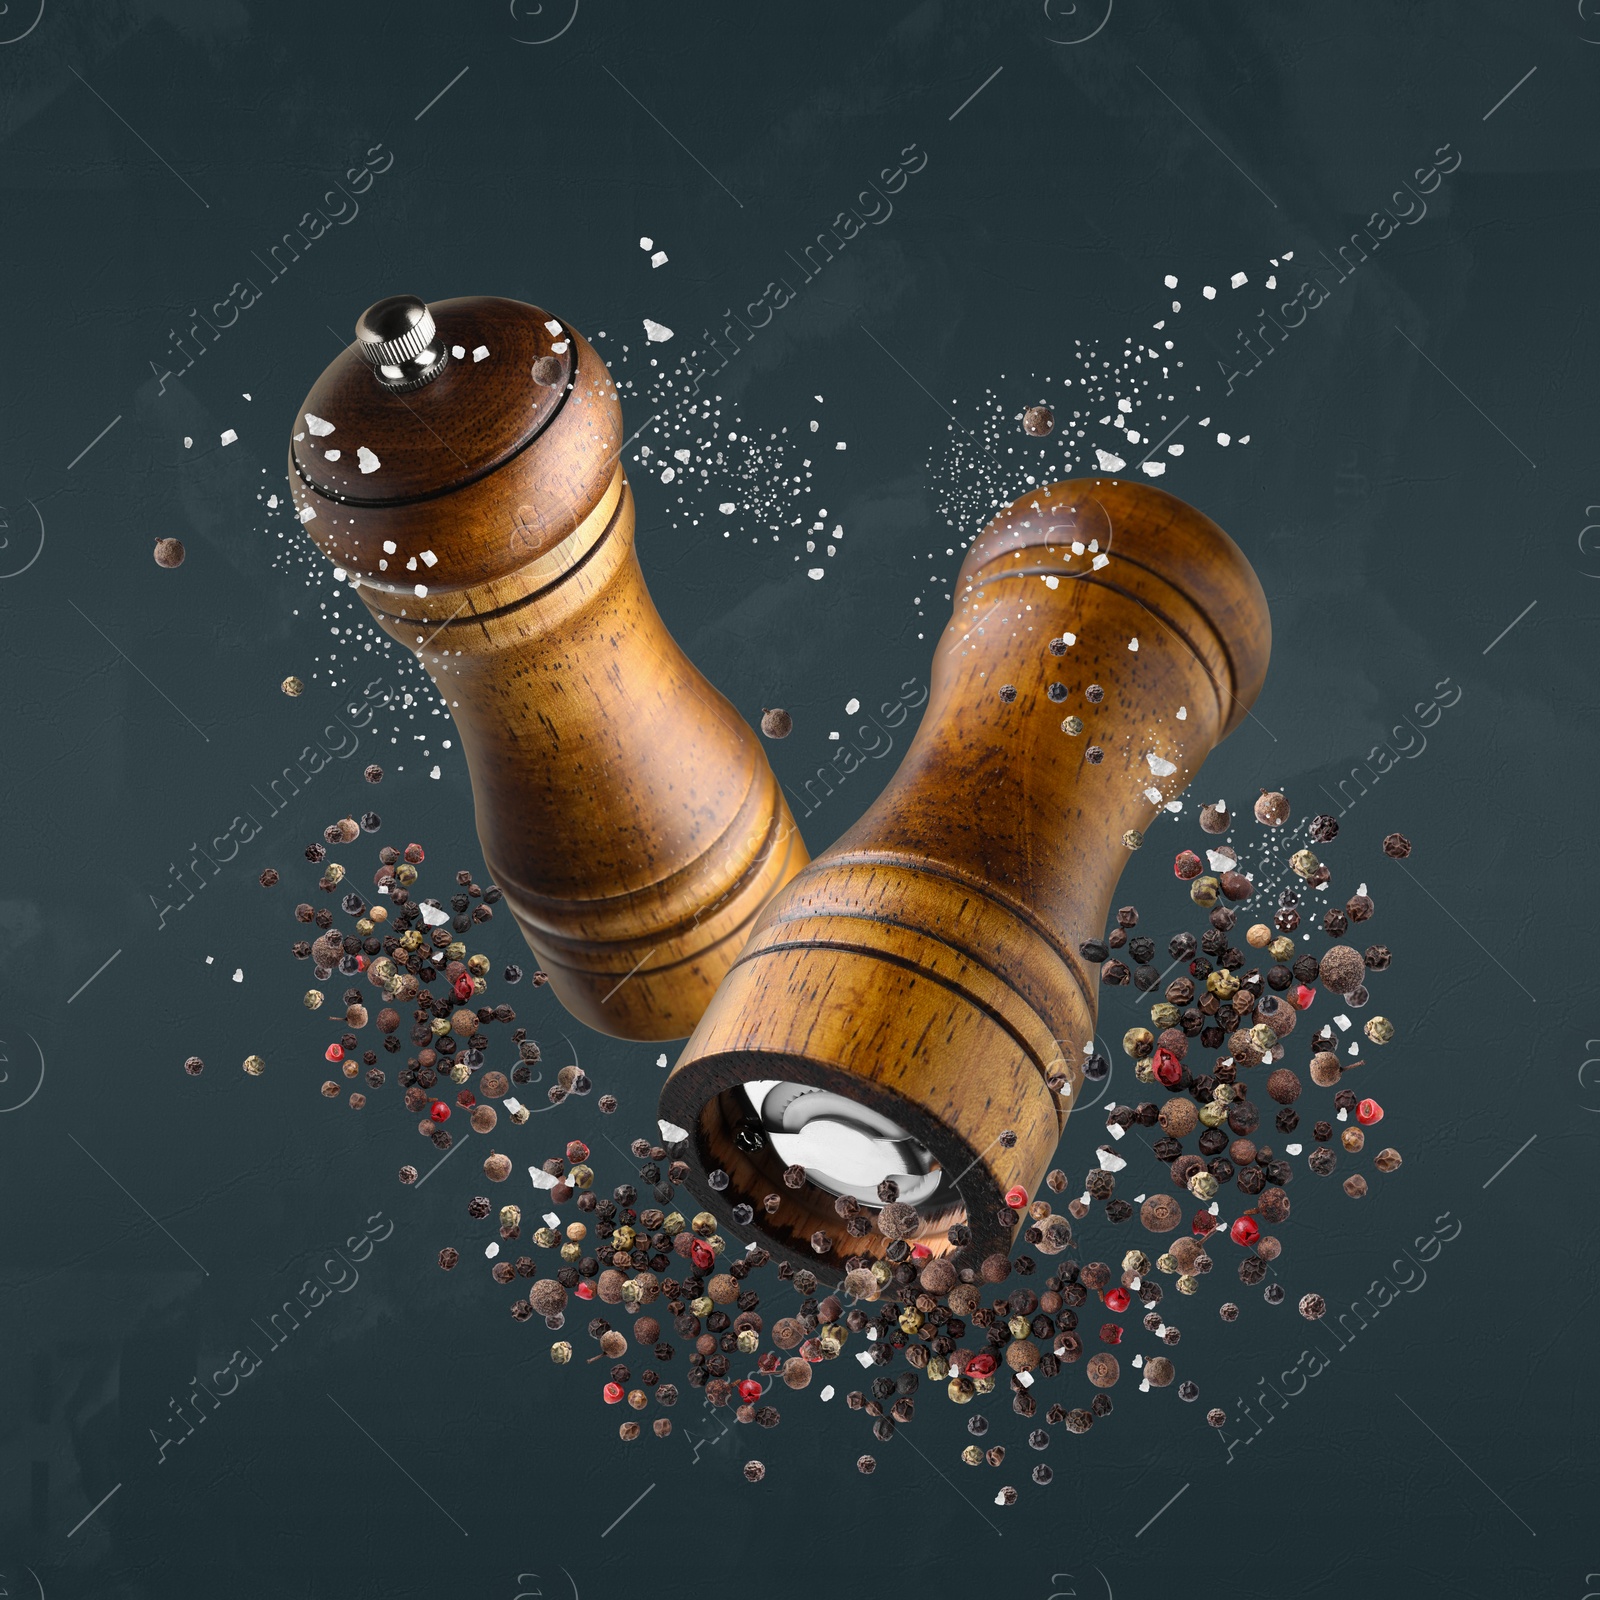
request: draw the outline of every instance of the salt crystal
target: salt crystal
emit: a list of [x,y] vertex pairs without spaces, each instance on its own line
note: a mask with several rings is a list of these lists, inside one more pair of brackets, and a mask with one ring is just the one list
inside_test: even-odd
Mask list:
[[1054,590],[1059,586],[1059,577],[1052,575],[1045,575],[1043,580],[1047,588]]
[[377,470],[381,466],[381,462],[374,452],[363,446],[358,448],[357,457],[360,469],[363,474],[367,474]]
[[308,430],[315,437],[323,437],[335,431],[335,425],[310,413],[305,413]]
[[1141,464],[1142,469],[1148,476],[1157,477],[1165,474],[1166,464],[1159,461],[1146,461]]
[[692,452],[687,448],[682,448],[673,452],[674,458],[682,464],[686,464],[690,461]]
[[1339,1027],[1342,1031],[1348,1031],[1351,1025],[1351,1021],[1346,1014],[1340,1013],[1333,1018],[1334,1024]]
[[333,576],[336,581],[344,581],[347,575],[345,569],[336,566],[333,570]]
[[824,569],[821,567],[814,567],[808,570],[807,575],[811,580],[821,580],[824,575]]
[[221,433],[221,446],[226,446],[237,440],[238,436],[234,429],[230,428]]
[[859,699],[853,697],[847,703],[845,707],[845,715],[854,715],[860,708],[860,704]]
[[1178,287],[1178,279],[1175,275],[1167,274],[1164,279],[1164,284],[1169,290]]
[[689,1136],[687,1130],[665,1119],[658,1119],[658,1123],[663,1139],[669,1144],[685,1141]]
[[1033,1375],[1030,1371],[1022,1370],[1017,1375],[1017,1381],[1024,1388],[1030,1388],[1034,1381]]
[[1131,1365],[1137,1369],[1142,1368],[1144,1361],[1142,1354],[1137,1354],[1133,1357]]
[[236,968],[233,977],[233,981],[237,983],[242,983],[244,979],[242,967]]
[[1359,1042],[1352,1041],[1348,1048],[1347,1053],[1353,1056],[1357,1054],[1359,1049]]
[[450,913],[424,902],[419,907],[424,921],[430,928],[441,926],[451,920]]
[[1126,1130],[1119,1125],[1115,1124],[1110,1124],[1108,1130],[1112,1137],[1119,1140],[1126,1136]]
[[1225,432],[1220,432],[1216,435],[1216,439],[1219,446],[1226,447],[1231,443],[1230,436]]
[[[192,448],[192,437],[188,436],[185,436],[183,442],[185,450],[186,449]],[[302,436],[296,435],[297,438]]]
[[1096,555],[1092,563],[1093,570],[1100,570],[1109,565],[1109,556],[1103,553]]
[[1085,547],[1082,541],[1073,541],[1071,548],[1074,555],[1082,555],[1085,551]]
[[1154,775],[1161,777],[1170,776],[1177,770],[1175,764],[1153,753],[1149,753],[1146,758],[1148,766]]
[[1183,807],[1181,801],[1170,801],[1166,803],[1165,808],[1168,812],[1175,814],[1181,813]]
[[841,738],[837,731],[830,731],[828,738],[832,741],[837,741]]
[[557,319],[548,319],[544,325],[546,331],[553,335],[559,335],[563,332],[562,324]]
[[543,1214],[542,1219],[548,1227],[555,1229],[561,1227],[561,1219],[558,1213],[552,1212]]
[[723,502],[719,504],[718,509],[723,515],[732,515],[736,509],[735,503],[731,502]]
[[[871,1351],[860,1351],[856,1353],[857,1362],[864,1367],[869,1367],[875,1364]],[[869,1330],[869,1339],[875,1331],[876,1330]]]
[[1341,1108],[1337,1113],[1336,1120],[1343,1122],[1348,1120],[1348,1112]]
[[384,552],[391,555],[396,553],[397,547],[393,540],[384,540],[382,546]]
[[486,1258],[492,1258],[498,1255],[500,1250],[500,1245],[498,1241],[490,1241],[485,1247],[484,1253]]
[[653,239],[648,236],[642,236],[639,241],[639,247],[644,251],[648,252],[652,250],[654,243]]
[[1364,881],[1358,885],[1357,893],[1362,896],[1366,896],[1368,892],[1367,885]]
[[1219,1214],[1219,1209],[1218,1202],[1212,1201],[1207,1209],[1214,1218]]
[[1146,1194],[1141,1193],[1134,1197],[1135,1203],[1142,1205],[1147,1198]]
[[1282,257],[1283,261],[1289,261],[1293,259],[1294,253],[1293,251],[1284,251]]
[[541,1167],[530,1167],[528,1171],[535,1187],[544,1190],[551,1190],[564,1180],[544,1171]]
[[847,445],[845,441],[838,441],[835,446],[836,451],[844,451],[847,449]]
[[1265,283],[1265,287],[1270,290],[1276,288],[1277,282],[1275,275],[1269,275]]
[[248,392],[243,392],[243,398],[248,402],[252,400],[252,395]]
[[300,509],[297,515],[302,524],[307,524],[316,518],[316,511],[314,507],[310,505],[306,505]]
[[1096,454],[1099,467],[1103,471],[1109,472],[1121,470],[1126,464],[1125,460],[1097,447]]
[[1187,719],[1187,707],[1181,706],[1176,713],[1176,720],[1183,721]]
[[669,258],[665,251],[655,251],[651,257],[651,264],[653,268],[658,268],[667,263]]
[[668,1065],[666,1053],[662,1052],[657,1056],[656,1064],[658,1068],[664,1068]]
[[1080,1202],[1087,1207],[1091,1202],[1091,1196],[1087,1190],[1080,1196]]
[[523,1109],[520,1103],[514,1097],[508,1096],[504,1102],[505,1107],[508,1113],[514,1116]]
[[674,332],[669,328],[646,317],[643,324],[649,342],[665,342],[674,337]]
[[1139,642],[1137,636],[1130,639],[1127,647],[1130,652],[1136,653],[1139,648]]
[[1171,443],[1167,445],[1168,453],[1175,457],[1180,457],[1184,452],[1184,445],[1180,443]]
[[1070,632],[1064,632],[1061,636],[1064,643],[1069,647],[1073,646],[1076,642],[1076,635]]
[[268,496],[267,504],[268,509],[276,509],[279,502],[276,493]]
[[214,957],[209,955],[205,959],[207,964],[214,964]]
[[431,780],[441,780],[441,767],[436,763],[431,769],[429,775]]
[[1139,1386],[1139,1392],[1144,1393],[1150,1392],[1151,1386],[1147,1378],[1142,1380]]
[[1153,787],[1146,787],[1143,792],[1145,798],[1153,805],[1159,805],[1162,801],[1162,795],[1160,790],[1152,786]]
[[831,1400],[836,1392],[832,1385],[828,1385],[822,1389],[819,1399],[824,1402]]
[[454,358],[459,360],[465,357],[466,352],[464,346],[454,344],[451,348],[451,353]]
[[424,584],[419,583],[414,585],[414,594],[419,598],[423,598],[427,596],[428,592],[428,586]]
[[488,358],[490,352],[486,345],[479,345],[473,349],[472,354],[473,361],[476,363]]
[[1006,1503],[1006,1497],[1003,1489],[995,1495],[994,1503],[999,1506],[1004,1506]]
[[1119,398],[1117,402],[1118,411],[1124,414],[1132,413],[1132,403],[1130,399],[1123,398]]
[[570,346],[570,341],[563,339],[552,344],[551,349],[554,354],[565,354],[568,350]]
[[1209,300],[1216,298],[1216,291],[1213,286],[1207,285],[1202,288],[1203,297]]
[[419,553],[420,558],[426,566],[430,568],[437,564],[437,556],[430,550],[424,550]]
[[1100,1163],[1103,1170],[1114,1172],[1122,1170],[1127,1164],[1126,1160],[1108,1146],[1104,1145],[1097,1148],[1097,1155],[1100,1159]]
[[1207,855],[1208,863],[1214,872],[1227,872],[1237,865],[1237,857],[1229,850],[1220,851],[1207,849]]
[[1243,286],[1248,280],[1247,275],[1241,271],[1233,274],[1230,281],[1233,288],[1236,289]]
[[1301,1153],[1303,1146],[1299,1143],[1285,1145],[1286,1152],[1291,1156],[1295,1156]]

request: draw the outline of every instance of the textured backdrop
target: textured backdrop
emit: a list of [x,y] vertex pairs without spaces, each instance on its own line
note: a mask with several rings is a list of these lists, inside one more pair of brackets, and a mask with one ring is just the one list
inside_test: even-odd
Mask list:
[[[0,627],[8,688],[0,914],[0,1194],[3,1198],[0,1592],[22,1596],[600,1596],[722,1588],[786,1597],[998,1582],[1014,1596],[1147,1595],[1202,1581],[1239,1594],[1585,1594],[1600,1585],[1589,1457],[1600,1046],[1587,959],[1600,536],[1591,381],[1600,16],[1587,0],[1272,8],[1221,0],[889,5],[345,4],[12,0],[0,13],[5,370],[0,382]],[[1231,1329],[1198,1301],[1177,1353],[1203,1404],[1129,1392],[1092,1435],[1052,1443],[1053,1485],[959,1465],[966,1413],[933,1399],[861,1479],[862,1418],[796,1395],[751,1487],[743,1432],[706,1441],[688,1404],[673,1438],[625,1445],[579,1369],[556,1370],[484,1275],[437,1271],[472,1185],[465,1165],[411,1190],[394,1180],[418,1144],[392,1087],[357,1118],[311,1094],[321,1040],[289,952],[300,849],[332,818],[375,804],[391,837],[480,872],[464,764],[415,664],[382,652],[279,505],[294,407],[370,301],[398,291],[533,300],[595,337],[623,380],[630,432],[667,407],[653,455],[630,454],[643,566],[668,626],[748,718],[783,704],[796,732],[769,753],[793,794],[850,739],[846,702],[918,701],[963,539],[1026,479],[1016,412],[1137,347],[1166,364],[1173,405],[1140,414],[1138,449],[1244,546],[1272,602],[1275,659],[1255,714],[1208,763],[1199,799],[1283,787],[1301,811],[1338,810],[1393,950],[1385,1102],[1407,1165],[1357,1206],[1330,1189],[1296,1221],[1287,1284],[1382,1309],[1334,1336],[1255,1299]],[[513,997],[551,1067],[575,1059],[624,1109],[604,1127],[593,1098],[567,1102],[545,1124],[559,1138],[645,1131],[661,1077],[655,1050],[590,1035],[525,985]],[[663,484],[667,454],[694,426],[667,375],[696,351],[728,459]],[[188,864],[312,740],[323,767],[223,864]],[[801,818],[815,852],[858,816],[893,767],[874,748]],[[1170,829],[1128,867],[1123,899],[1168,906]],[[174,1414],[243,1345],[259,1359],[197,1427]],[[269,1346],[267,1315],[314,1273],[328,1300]],[[1096,408],[1083,441],[1053,440],[1049,471],[1119,442]],[[332,719],[378,680],[394,694],[342,741]],[[1102,1130],[1093,1114],[1070,1126],[1060,1164],[1080,1171]],[[1398,828],[1416,844],[1402,872],[1376,846]],[[176,572],[150,560],[161,536],[188,546]],[[1016,1508],[991,1503],[1001,1476],[1025,1486]],[[507,918],[489,947],[518,955]]]

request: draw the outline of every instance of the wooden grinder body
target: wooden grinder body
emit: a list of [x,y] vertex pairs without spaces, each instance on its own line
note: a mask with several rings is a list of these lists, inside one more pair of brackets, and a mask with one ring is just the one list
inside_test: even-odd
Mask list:
[[[741,1082],[774,1078],[835,1091],[884,1113],[929,1148],[948,1179],[921,1208],[921,1238],[938,1254],[954,1221],[972,1228],[972,1261],[1009,1248],[1017,1223],[1004,1198],[1016,1184],[1032,1199],[1081,1088],[1085,1046],[1094,1040],[1099,972],[1079,954],[1080,941],[1100,937],[1128,852],[1124,832],[1148,827],[1164,802],[1178,796],[1260,691],[1270,650],[1270,622],[1262,589],[1242,553],[1220,528],[1176,498],[1143,484],[1097,479],[1054,484],[1015,502],[981,533],[962,567],[953,618],[938,645],[925,717],[894,778],[861,820],[770,903],[662,1091],[661,1116],[689,1131],[691,1166],[728,1172],[728,1188],[714,1192],[700,1170],[689,1181],[708,1205],[752,1204],[756,1222],[740,1231],[825,1274],[851,1255],[882,1255],[882,1233],[851,1237],[828,1192],[785,1188],[776,1152],[740,1148]],[[1077,639],[1059,658],[1047,646],[1068,633]],[[810,1241],[820,1229],[832,1250],[820,1257]],[[1068,715],[1085,723],[1078,737],[1062,730]],[[783,1203],[769,1216],[761,1200],[776,1191]],[[1105,690],[1097,705],[1083,691],[1095,682]]]
[[[598,1031],[638,1039],[682,1038],[694,1027],[765,901],[808,857],[755,733],[684,655],[652,604],[635,551],[633,499],[619,460],[623,442],[620,404],[604,362],[581,336],[530,305],[470,297],[428,307],[443,340],[488,357],[451,359],[425,387],[391,394],[352,351],[332,363],[306,399],[289,454],[294,498],[310,537],[354,579],[377,624],[420,657],[452,712],[469,766],[484,860],[563,1005]],[[356,452],[364,446],[381,464],[363,473]]]

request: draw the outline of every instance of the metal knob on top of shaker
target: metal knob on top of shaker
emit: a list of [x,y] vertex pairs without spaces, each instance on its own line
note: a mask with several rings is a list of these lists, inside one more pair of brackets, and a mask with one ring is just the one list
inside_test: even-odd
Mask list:
[[754,1219],[730,1227],[820,1272],[837,1273],[848,1256],[881,1257],[892,1238],[913,1238],[945,1254],[952,1225],[970,1228],[969,1264],[1009,1248],[1020,1219],[1014,1189],[1033,1199],[1083,1083],[1082,1064],[1095,1033],[1099,974],[1078,947],[1101,934],[1130,847],[1125,840],[1184,790],[1211,750],[1245,715],[1265,679],[1271,625],[1262,588],[1241,551],[1216,524],[1174,497],[1146,485],[1090,478],[1041,487],[1003,510],[975,540],[958,577],[955,613],[939,643],[924,718],[893,779],[860,821],[770,902],[662,1090],[660,1113],[686,1140],[691,1187],[714,1211],[749,1204]]
[[378,625],[421,659],[452,709],[469,767],[483,858],[563,1005],[594,1029],[632,1039],[675,1039],[690,1033],[765,903],[808,856],[755,732],[694,667],[665,627],[647,591],[634,544],[634,502],[620,460],[624,440],[619,396],[603,360],[580,334],[542,310],[513,300],[475,296],[432,303],[400,295],[377,303],[360,318],[356,342],[329,365],[305,398],[289,450],[290,488],[306,533],[355,584]]

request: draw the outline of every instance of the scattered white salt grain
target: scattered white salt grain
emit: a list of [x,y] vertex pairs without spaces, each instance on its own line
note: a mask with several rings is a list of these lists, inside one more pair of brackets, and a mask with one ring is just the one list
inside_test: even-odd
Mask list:
[[1152,786],[1144,789],[1143,793],[1145,798],[1153,805],[1159,805],[1162,801],[1162,794],[1160,790]]
[[1031,1371],[1023,1370],[1016,1374],[1018,1383],[1024,1388],[1031,1388],[1034,1381],[1034,1377]]
[[1245,285],[1248,281],[1247,275],[1241,271],[1233,274],[1230,281],[1233,288],[1236,289]]
[[722,514],[727,515],[733,514],[736,508],[735,503],[731,502],[723,502],[719,504],[718,509]]
[[1097,447],[1096,452],[1098,464],[1101,470],[1109,472],[1121,470],[1126,464],[1124,460],[1111,453]]
[[520,1103],[515,1097],[509,1096],[503,1101],[507,1112],[513,1116],[523,1108]]
[[570,341],[563,339],[552,344],[551,348],[553,353],[558,355],[566,353],[569,348]]
[[1114,1172],[1122,1170],[1127,1165],[1126,1160],[1119,1155],[1107,1145],[1098,1146],[1096,1154],[1100,1159],[1100,1164],[1103,1170]]
[[1277,288],[1277,281],[1275,275],[1269,275],[1265,283],[1265,287],[1269,290]]
[[441,770],[439,765],[435,764],[430,771],[429,776],[432,780],[441,780]]
[[[193,439],[189,436],[185,436],[183,440],[184,449],[188,449],[192,448]],[[296,437],[302,437],[297,435]]]
[[658,1068],[665,1068],[668,1063],[666,1052],[662,1052],[657,1056],[656,1064]]
[[1132,400],[1125,398],[1119,398],[1117,402],[1117,407],[1118,411],[1126,415],[1132,412]]
[[1169,454],[1175,457],[1180,457],[1184,452],[1184,445],[1181,443],[1172,443],[1167,445],[1167,449]]
[[652,238],[648,236],[642,236],[639,241],[639,246],[641,250],[648,252],[652,250],[654,246],[654,242]]
[[1109,565],[1110,559],[1104,552],[1096,555],[1091,565],[1093,570],[1100,570]]
[[1343,1031],[1348,1031],[1351,1026],[1351,1020],[1347,1015],[1340,1013],[1335,1016],[1333,1020],[1335,1024]]
[[544,1171],[537,1167],[530,1167],[528,1171],[533,1183],[536,1188],[547,1190],[552,1189],[564,1180]]
[[831,731],[828,735],[829,740],[833,741],[837,741],[841,738],[837,731]]
[[422,561],[430,568],[437,564],[437,556],[430,550],[423,550],[419,554]]
[[1048,589],[1055,590],[1059,585],[1059,577],[1052,575],[1045,575],[1043,581]]
[[[336,448],[325,452],[326,459],[331,462],[335,462],[341,459],[342,451]],[[227,442],[226,435],[223,442]]]
[[224,447],[236,441],[238,437],[236,430],[230,428],[221,433],[221,445]]
[[1230,851],[1218,851],[1207,849],[1208,863],[1214,872],[1224,872],[1232,870],[1237,864],[1237,857]]
[[1336,1121],[1344,1122],[1348,1120],[1348,1113],[1345,1109],[1341,1109],[1337,1112]]
[[1178,285],[1178,279],[1175,275],[1169,274],[1164,277],[1164,285],[1169,289],[1175,289]]
[[1302,1152],[1303,1146],[1299,1143],[1285,1145],[1286,1153],[1292,1156],[1297,1156]]
[[860,703],[858,698],[852,697],[847,703],[845,707],[845,715],[853,715],[860,709]]
[[484,1253],[486,1258],[492,1258],[498,1255],[500,1250],[500,1245],[499,1241],[490,1241],[485,1247]]
[[1073,646],[1076,642],[1077,636],[1070,632],[1064,632],[1061,636],[1064,643],[1069,647]]
[[1165,474],[1166,468],[1166,463],[1152,460],[1147,460],[1140,465],[1149,477],[1158,477]]
[[1208,1207],[1210,1214],[1214,1217],[1219,1214],[1219,1207],[1218,1202],[1212,1201]]
[[1250,435],[1244,435],[1239,438],[1238,443],[1242,446],[1247,445],[1250,441]]
[[1213,286],[1207,285],[1202,288],[1203,297],[1210,300],[1215,298],[1217,292]]
[[310,413],[305,413],[308,430],[315,437],[321,437],[331,434],[335,429],[335,425]]
[[[863,1367],[870,1367],[875,1363],[871,1351],[857,1351],[856,1358]],[[868,1336],[870,1340],[876,1329],[868,1329]]]
[[1227,447],[1231,442],[1229,433],[1223,432],[1219,432],[1216,436],[1216,442],[1223,447]]
[[358,447],[357,458],[360,469],[363,474],[368,474],[377,470],[382,465],[380,460],[367,446]]
[[814,567],[808,570],[807,575],[811,580],[821,580],[824,575],[824,569],[821,567]]
[[544,325],[547,332],[553,335],[560,335],[564,329],[558,319],[547,319]]
[[668,1144],[677,1144],[680,1140],[689,1138],[689,1129],[681,1128],[674,1122],[668,1122],[665,1117],[658,1117],[655,1124],[661,1131],[661,1137],[666,1140]]
[[651,255],[651,264],[653,268],[658,268],[667,263],[668,257],[666,251],[657,251]]
[[665,342],[674,337],[674,332],[669,328],[648,318],[644,318],[644,326],[649,342]]
[[250,392],[244,392],[242,398],[249,403],[252,399]]
[[1071,547],[1073,554],[1080,555],[1085,552],[1085,546],[1082,541],[1076,540],[1072,542]]
[[1137,653],[1139,646],[1139,642],[1137,636],[1130,639],[1127,647],[1130,652]]
[[1183,721],[1187,719],[1187,710],[1186,706],[1180,706],[1176,713],[1176,720]]
[[476,363],[488,358],[490,352],[486,345],[479,345],[472,350],[472,360]]
[[346,571],[341,567],[336,566],[333,570],[333,576],[336,581],[343,582],[347,575]]
[[409,558],[406,564],[406,570],[411,571],[417,570],[417,558],[414,556]]
[[1142,1354],[1136,1354],[1132,1360],[1132,1366],[1137,1369],[1143,1367],[1144,1361]]
[[268,509],[276,509],[279,503],[278,498],[276,494],[270,494],[266,502]]
[[236,969],[232,976],[232,980],[237,983],[243,983],[244,977],[242,967]]
[[1147,764],[1154,775],[1160,777],[1171,776],[1176,770],[1175,764],[1153,753],[1149,753],[1146,758]]
[[1293,259],[1294,253],[1293,251],[1284,251],[1282,257],[1283,261],[1289,261]]
[[205,958],[206,964],[214,964],[214,957],[209,955]]
[[552,1212],[543,1214],[543,1219],[548,1226],[553,1229],[561,1227],[561,1219],[558,1213]]
[[1360,1047],[1358,1041],[1352,1041],[1348,1048],[1347,1052],[1353,1056],[1357,1054]]
[[465,347],[460,345],[453,345],[451,348],[451,353],[454,358],[458,360],[463,359],[466,353]]
[[302,524],[307,524],[316,518],[316,511],[314,506],[306,505],[300,509],[297,515]]
[[1116,1124],[1113,1124],[1108,1127],[1108,1131],[1114,1138],[1119,1140],[1125,1137],[1126,1130]]
[[836,443],[835,447],[836,451],[844,452],[847,448],[846,442],[841,440]]
[[441,926],[450,921],[450,914],[424,902],[420,907],[424,922],[430,927]]
[[823,1388],[820,1395],[820,1400],[826,1402],[832,1399],[835,1393],[835,1389],[831,1384]]
[[663,468],[660,474],[660,481],[665,484],[673,482],[677,474],[675,468],[668,466]]

